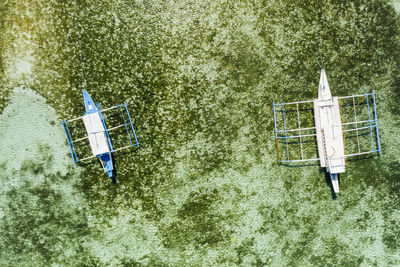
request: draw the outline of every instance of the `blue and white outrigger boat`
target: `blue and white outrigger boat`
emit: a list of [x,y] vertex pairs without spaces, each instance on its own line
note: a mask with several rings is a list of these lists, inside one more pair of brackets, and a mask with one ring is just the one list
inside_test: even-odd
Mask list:
[[[140,147],[126,103],[102,110],[101,109],[99,104],[95,104],[85,89],[83,89],[83,95],[86,113],[83,116],[64,121],[62,123],[67,139],[73,162],[76,163],[91,159],[96,157],[100,159],[101,164],[109,178],[114,178],[114,170],[112,158],[112,153],[124,149],[134,146]],[[116,149],[113,147],[109,133],[111,131],[125,126],[129,138],[130,144]],[[105,121],[103,117],[102,112],[113,110],[114,109],[120,109],[124,123],[120,125],[107,129]],[[68,124],[74,121],[78,121],[82,119],[87,133],[87,136],[74,140],[71,134]],[[74,144],[82,141],[88,139],[91,149],[92,155],[81,159],[79,158]],[[134,143],[132,140],[134,137]]]

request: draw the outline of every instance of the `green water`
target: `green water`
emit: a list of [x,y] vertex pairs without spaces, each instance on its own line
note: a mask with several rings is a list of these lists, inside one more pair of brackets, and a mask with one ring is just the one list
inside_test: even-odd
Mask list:
[[[399,85],[399,17],[390,1],[326,2],[324,6],[316,1],[116,1],[112,4],[102,0],[70,2],[56,1],[14,1],[0,2],[0,167],[0,265],[5,266],[236,266],[262,265],[275,266],[396,266],[400,265],[400,186]],[[341,178],[341,197],[333,200],[324,175],[317,165],[302,167],[277,166],[273,134],[272,101],[281,102],[315,98],[320,70],[315,58],[319,38],[331,89],[336,96],[376,91],[382,155],[350,162]],[[127,101],[141,145],[141,149],[132,149],[128,154],[116,154],[115,164],[118,174],[118,186],[111,185],[97,161],[82,167],[72,165],[60,120],[78,116],[83,112],[77,29],[77,17],[80,24],[87,90],[95,101],[105,107]]]
[[396,11],[399,12],[400,10],[400,1],[398,0],[394,0],[392,1]]

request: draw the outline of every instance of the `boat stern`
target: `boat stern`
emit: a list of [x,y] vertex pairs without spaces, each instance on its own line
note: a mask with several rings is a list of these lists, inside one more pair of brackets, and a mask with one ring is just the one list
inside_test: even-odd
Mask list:
[[333,190],[335,194],[338,194],[339,192],[339,175],[335,173],[335,174],[330,173],[330,176]]
[[113,176],[113,164],[112,160],[111,153],[105,153],[103,154],[98,156],[101,163],[105,172],[107,173],[109,178],[112,178]]

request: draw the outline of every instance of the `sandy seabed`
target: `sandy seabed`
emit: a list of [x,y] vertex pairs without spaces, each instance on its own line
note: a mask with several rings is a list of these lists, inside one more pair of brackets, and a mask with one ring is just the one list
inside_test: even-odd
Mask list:
[[[399,20],[392,6],[384,1],[345,2],[328,1],[323,13],[316,3],[293,2],[227,1],[197,2],[189,1],[109,1],[96,0],[91,2],[9,1],[0,4],[1,91],[0,144],[0,266],[303,266],[400,266],[400,224],[399,193],[400,185],[398,83]],[[350,162],[341,178],[339,198],[333,199],[323,172],[317,165],[299,167],[277,166],[273,134],[272,103],[314,98],[320,73],[314,57],[318,46],[315,30],[318,28],[331,89],[335,95],[348,95],[376,90],[379,125],[383,151],[382,155]],[[79,116],[83,111],[76,20],[80,20],[87,89],[93,98],[105,107],[127,101],[142,148],[115,156],[119,185],[112,186],[96,160],[83,166],[73,165],[60,120]]]

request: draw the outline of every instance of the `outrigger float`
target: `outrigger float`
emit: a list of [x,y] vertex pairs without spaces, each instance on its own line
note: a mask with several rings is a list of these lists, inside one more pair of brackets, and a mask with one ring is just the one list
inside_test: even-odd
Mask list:
[[[88,160],[96,157],[100,160],[101,164],[110,179],[115,179],[112,157],[112,153],[124,149],[134,146],[140,147],[129,112],[128,108],[126,103],[102,110],[99,103],[95,104],[85,89],[83,89],[83,95],[86,113],[82,116],[61,122],[63,126],[67,139],[73,162],[76,163]],[[129,138],[130,144],[120,148],[115,149],[112,144],[109,132],[122,127],[125,127]],[[102,112],[110,111],[116,109],[120,109],[124,123],[120,125],[107,129],[105,121],[103,117]],[[69,127],[69,123],[79,120],[83,120],[87,135],[73,141]],[[92,155],[81,159],[78,157],[75,145],[75,143],[88,139],[91,149]]]
[[[275,137],[277,150],[277,159],[278,163],[286,163],[315,161],[319,160],[321,168],[325,168],[330,177],[332,188],[335,194],[339,194],[339,174],[345,172],[346,159],[349,157],[369,154],[372,153],[381,153],[375,98],[375,92],[366,94],[340,97],[332,97],[325,70],[321,69],[318,93],[318,98],[310,101],[302,101],[287,103],[273,103]],[[301,128],[302,123],[300,119],[299,110],[304,110],[300,106],[311,102],[313,105],[315,127]],[[305,142],[305,138],[316,137],[319,158],[307,158],[304,148]],[[357,141],[357,148],[356,153],[345,154],[344,133],[355,132],[355,137]],[[344,123],[339,102],[343,99],[350,99],[351,103],[351,116],[353,121]],[[289,150],[290,143],[298,143],[300,154],[298,158],[291,158],[292,154]],[[367,108],[365,114],[357,114],[357,105],[355,99],[361,99],[362,102],[366,104]],[[288,129],[288,111],[295,113],[295,123],[296,127],[293,129]],[[363,150],[360,140],[361,135],[369,137],[367,150]],[[285,157],[281,158],[279,152],[279,142],[283,142],[286,146]],[[280,114],[280,120],[276,119],[278,111]],[[364,116],[367,118],[360,121],[360,116]],[[278,124],[282,125],[284,129],[279,129]],[[300,142],[292,142],[297,139]],[[291,105],[291,109],[286,107]]]

